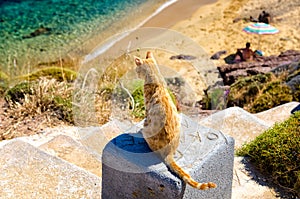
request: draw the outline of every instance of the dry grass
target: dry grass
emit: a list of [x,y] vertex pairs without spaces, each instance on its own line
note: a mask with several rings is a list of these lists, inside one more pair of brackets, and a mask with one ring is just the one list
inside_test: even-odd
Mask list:
[[10,139],[21,136],[34,134],[42,132],[44,128],[67,124],[72,124],[72,106],[71,102],[73,89],[72,85],[65,82],[59,82],[54,79],[41,78],[40,80],[29,83],[31,93],[26,93],[19,99],[10,98],[6,94],[6,102],[2,101],[3,110],[0,116],[1,125],[0,134],[0,140],[6,139]]
[[110,118],[112,110],[112,100],[111,100],[113,93],[117,86],[119,82],[121,77],[129,70],[133,67],[132,61],[131,57],[125,54],[116,59],[101,73],[94,68],[89,69],[84,75],[77,78],[76,87],[73,100],[74,104],[74,109],[75,124],[81,126],[89,126],[100,125],[104,124],[108,122]]

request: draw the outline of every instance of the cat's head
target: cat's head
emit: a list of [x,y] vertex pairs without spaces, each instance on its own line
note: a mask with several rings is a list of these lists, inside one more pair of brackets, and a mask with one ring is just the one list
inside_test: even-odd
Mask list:
[[134,57],[134,60],[137,67],[136,66],[136,71],[139,78],[145,79],[146,75],[153,74],[154,70],[156,70],[157,64],[152,52],[148,51],[146,55],[146,58],[144,59],[138,57]]

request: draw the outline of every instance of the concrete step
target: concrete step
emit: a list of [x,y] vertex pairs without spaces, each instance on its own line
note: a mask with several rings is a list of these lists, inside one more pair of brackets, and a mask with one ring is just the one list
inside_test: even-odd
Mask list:
[[258,118],[252,114],[239,107],[231,107],[224,110],[215,113],[201,120],[199,123],[200,124],[207,127],[222,131],[225,134],[231,136],[235,139],[235,148],[239,148],[246,142],[253,140],[256,136],[260,135],[263,131],[269,128],[268,124],[264,121]]
[[65,135],[58,135],[51,140],[44,144],[39,147],[39,149],[43,150],[49,154],[60,158],[86,170],[100,177],[101,177],[102,169],[101,157],[100,157],[93,153],[80,143],[81,142],[76,141],[70,137]]
[[74,198],[101,198],[101,178],[79,167],[62,160],[62,159],[55,157],[25,142],[18,140],[13,140],[8,142],[0,148],[0,191],[1,195],[0,198],[10,199],[21,198],[70,198],[71,195]]

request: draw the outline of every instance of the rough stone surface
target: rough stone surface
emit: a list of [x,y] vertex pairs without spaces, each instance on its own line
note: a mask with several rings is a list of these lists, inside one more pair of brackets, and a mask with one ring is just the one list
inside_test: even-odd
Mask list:
[[[253,170],[249,171],[249,167],[247,162],[245,161],[244,157],[235,157],[234,160],[234,165],[233,186],[232,199],[274,199],[278,198],[276,192],[271,188],[267,186],[265,182],[263,183],[257,181],[258,177],[253,175]],[[260,175],[259,179],[264,180]]]
[[127,129],[131,128],[130,127],[126,122],[123,123],[117,120],[113,120],[108,123],[105,124],[100,127],[93,127],[79,128],[78,130],[78,134],[80,134],[80,142],[91,151],[96,154],[98,154],[101,158],[102,152],[105,146],[110,140],[119,135]]
[[203,119],[198,123],[209,128],[213,128],[221,131],[225,134],[232,136],[235,140],[235,147],[238,148],[245,142],[248,142],[254,139],[258,135],[259,135],[270,126],[266,122],[256,117],[252,114],[239,107],[232,107],[215,113]]
[[297,107],[300,103],[298,102],[290,102],[285,104],[284,104],[270,109],[259,113],[253,114],[255,116],[262,120],[270,127],[274,125],[275,123],[279,123],[284,121],[288,119],[291,115],[292,114],[292,110]]
[[185,55],[181,54],[179,55],[171,56],[170,59],[172,60],[176,59],[185,60],[191,60],[196,59],[196,57],[191,55]]
[[223,55],[227,53],[227,51],[226,50],[223,50],[219,51],[213,54],[210,58],[211,59],[216,60],[220,59],[221,55]]
[[[298,75],[294,77],[289,80],[286,84],[294,91],[296,91],[298,88],[300,84],[300,75]],[[300,69],[300,65],[299,63],[299,67]]]
[[29,144],[18,140],[13,140],[0,148],[1,157],[0,155],[0,197],[8,199],[23,198],[91,198],[95,199],[101,197],[101,180],[96,176],[58,158],[51,156]]
[[249,142],[265,131],[267,129],[274,125],[275,123],[282,122],[287,119],[291,116],[291,112],[300,102],[291,102],[280,106],[275,107],[266,111],[260,112],[261,113],[252,114],[239,107],[233,107],[214,113],[207,117],[203,119],[199,120],[199,124],[211,128],[222,131],[225,134],[232,136],[235,140],[235,147],[237,148],[241,147],[244,142]]
[[89,150],[80,143],[76,141],[70,137],[65,135],[59,135],[54,138],[48,142],[39,147],[39,148],[52,155],[58,157],[76,165],[98,176],[102,176],[101,175],[102,168],[101,157],[97,157],[96,154],[91,153]]
[[212,154],[202,160],[202,164],[198,165],[194,168],[193,172],[189,172],[195,176],[195,179],[201,182],[204,179],[213,179],[218,184],[218,188],[216,190],[212,189],[211,190],[203,191],[196,190],[189,186],[186,187],[183,198],[186,199],[196,198],[203,199],[211,198],[218,199],[232,199],[232,182],[233,168],[234,140],[230,137],[228,137],[228,143],[219,145]]
[[211,181],[218,184],[218,188],[205,191],[200,191],[190,187],[168,170],[166,166],[149,148],[139,131],[141,128],[141,123],[136,126],[125,133],[117,137],[107,144],[103,152],[102,160],[103,164],[102,171],[102,199],[113,198],[170,198],[174,199],[179,198],[218,198],[222,199],[231,198],[231,191],[233,162],[234,140],[230,137],[224,136],[221,132],[201,126],[182,114],[181,123],[182,124],[180,145],[175,158],[178,164],[191,174],[192,177],[201,182]]
[[277,56],[271,55],[273,56],[266,56],[260,57],[255,60],[251,62],[244,62],[219,66],[217,67],[221,77],[222,77],[224,85],[230,85],[236,81],[239,77],[244,77],[249,75],[253,75],[261,73],[273,72],[276,73],[276,71],[284,69],[287,70],[289,69],[289,65],[294,62],[299,62],[300,58],[300,51],[289,50],[284,52]]

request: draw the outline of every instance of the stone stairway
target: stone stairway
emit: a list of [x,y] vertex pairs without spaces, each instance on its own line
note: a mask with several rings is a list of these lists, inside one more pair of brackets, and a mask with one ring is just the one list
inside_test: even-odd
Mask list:
[[61,135],[38,147],[32,145],[26,142],[17,139],[9,142],[3,146],[0,150],[1,155],[0,160],[0,170],[2,171],[0,175],[0,198],[70,198],[71,195],[74,198],[100,198],[101,194],[101,162],[80,144],[70,137]]
[[124,131],[119,129],[116,122],[110,122],[109,129],[107,125],[100,127],[78,128],[74,127],[50,129],[42,134],[26,137],[17,138],[12,140],[0,142],[0,198],[6,199],[13,198],[92,198],[94,199],[101,198],[101,177],[102,173],[101,154],[103,148],[109,140]]
[[[71,127],[63,127],[47,130],[41,134],[28,137],[23,137],[0,142],[0,199],[31,198],[101,198],[101,192],[102,166],[101,161],[102,151],[106,144],[113,138],[124,132],[129,126],[118,121],[112,121],[107,124],[100,127],[89,127],[85,128]],[[207,127],[212,127],[234,137],[238,143],[246,140],[240,139],[237,135],[245,135],[243,131],[248,131],[247,124],[256,125],[263,130],[276,122],[279,122],[289,117],[291,110],[300,103],[292,102],[258,114],[250,114],[238,108],[228,109],[224,110],[225,112],[219,112],[212,115],[213,120],[206,118],[198,122]],[[237,185],[233,178],[233,198],[239,198],[239,194],[234,190],[241,189],[241,184]],[[232,127],[237,125],[242,120],[238,118],[243,118],[244,128],[238,128],[238,132],[232,131]],[[242,186],[246,189],[246,184]],[[222,123],[219,122],[222,117]]]
[[0,175],[1,180],[0,182],[1,186],[0,189],[1,194],[0,198],[68,198],[71,196],[74,198],[100,198],[101,192],[101,178],[90,172],[58,157],[49,154],[42,150],[22,141],[17,140],[13,140],[1,148],[0,167],[2,171]]

